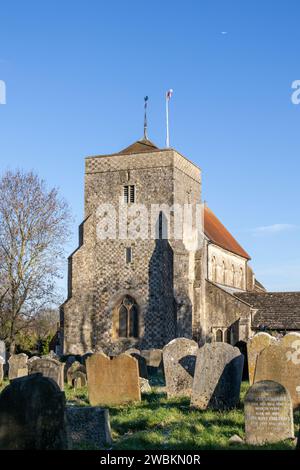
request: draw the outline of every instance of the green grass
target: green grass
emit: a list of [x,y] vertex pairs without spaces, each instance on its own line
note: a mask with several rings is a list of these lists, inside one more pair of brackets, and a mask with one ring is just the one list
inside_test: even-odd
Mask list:
[[[287,450],[294,449],[295,445],[294,441],[287,441],[275,444],[257,447],[244,444],[236,446],[229,446],[228,440],[234,433],[244,439],[244,423],[243,402],[249,383],[243,382],[241,392],[241,402],[237,408],[226,412],[220,412],[209,410],[203,411],[189,409],[189,398],[167,399],[162,387],[162,380],[160,376],[152,376],[151,381],[154,391],[143,395],[141,402],[128,405],[109,407],[110,419],[113,441],[112,448],[122,450],[128,449],[155,450],[170,450],[239,449],[274,449]],[[65,389],[67,402],[82,406],[89,406],[87,389],[74,390],[66,384]],[[300,414],[298,410],[295,414],[295,429],[297,433],[300,423]]]

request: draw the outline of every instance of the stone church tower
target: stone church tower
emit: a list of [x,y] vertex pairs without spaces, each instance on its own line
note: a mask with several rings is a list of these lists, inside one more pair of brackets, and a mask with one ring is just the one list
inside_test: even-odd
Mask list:
[[[162,347],[173,338],[183,336],[200,340],[204,333],[205,316],[200,304],[203,299],[204,279],[203,268],[206,264],[203,249],[191,251],[182,239],[177,239],[171,229],[175,217],[171,206],[189,204],[194,207],[201,202],[201,173],[199,167],[173,149],[159,149],[150,140],[142,139],[117,154],[88,157],[85,162],[85,211],[84,220],[79,229],[79,246],[69,258],[68,289],[68,298],[61,308],[61,326],[64,354],[81,354],[91,350],[103,349],[106,353],[116,353],[134,346],[142,349]],[[145,205],[150,214],[154,204],[158,206],[157,214],[149,218],[148,236],[143,236],[146,227],[139,227],[142,237],[133,239],[121,237],[98,239],[99,212],[103,217],[103,204],[113,207],[117,216],[117,227],[120,222],[118,212],[120,200],[129,207],[135,204]],[[150,224],[155,224],[157,237],[150,237]],[[170,229],[171,233],[167,239],[161,233]],[[128,223],[136,223],[128,216]]]
[[[102,349],[106,354],[115,354],[132,347],[142,349],[161,348],[173,338],[182,336],[195,339],[199,343],[221,341],[240,346],[256,331],[278,331],[299,330],[299,293],[270,293],[257,281],[249,264],[251,258],[206,204],[200,213],[196,211],[201,202],[201,171],[197,166],[174,149],[159,149],[145,137],[117,154],[88,157],[85,163],[85,209],[84,220],[79,228],[79,247],[69,256],[68,285],[68,298],[61,308],[61,320],[58,349],[65,354],[81,354]],[[192,207],[193,218],[189,223],[183,224],[183,233],[176,232],[177,207]],[[194,237],[201,232],[201,238]]]

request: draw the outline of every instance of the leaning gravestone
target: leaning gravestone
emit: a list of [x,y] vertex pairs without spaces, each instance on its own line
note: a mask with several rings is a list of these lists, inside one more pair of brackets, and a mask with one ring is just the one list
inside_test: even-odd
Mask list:
[[192,387],[195,368],[196,356],[198,349],[198,345],[195,341],[185,338],[177,338],[168,343],[163,349],[163,359],[165,375],[167,394],[168,398],[183,396],[191,396]]
[[74,375],[77,371],[79,371],[86,375],[86,367],[79,362],[80,361],[76,361],[71,364],[67,371],[67,381],[68,385],[72,386],[73,385]]
[[71,449],[81,448],[86,445],[90,449],[102,449],[111,444],[112,441],[111,436],[109,413],[107,409],[96,407],[83,407],[74,406],[70,407],[67,407],[66,411],[67,429],[68,429],[69,445]]
[[39,374],[35,374],[13,380],[2,392],[0,396],[0,449],[17,450],[26,450],[67,449],[67,444],[64,418],[65,406],[65,397],[55,382]]
[[139,372],[139,377],[143,378],[148,379],[148,373],[147,366],[145,358],[141,355],[139,351],[135,349],[130,349],[126,351],[125,350],[125,354],[128,354],[135,358],[138,362]]
[[39,358],[29,362],[28,366],[29,370],[29,374],[40,373],[44,376],[50,378],[55,381],[62,391],[64,390],[64,364],[54,359],[47,358],[43,357],[44,358]]
[[91,406],[104,405],[116,405],[141,400],[141,396],[139,384],[139,377],[138,364],[137,360],[127,354],[122,354],[118,356],[110,358],[102,353],[96,353],[87,359],[86,363],[88,383],[88,393]]
[[162,350],[153,348],[153,349],[146,350],[142,350],[141,349],[140,354],[145,358],[147,367],[151,370],[152,369],[157,369],[161,367],[162,367]]
[[270,334],[263,332],[259,332],[249,339],[247,343],[248,362],[249,380],[250,385],[254,384],[254,379],[257,360],[258,356],[263,349],[276,342],[276,338],[272,337]]
[[282,441],[286,439],[294,438],[293,411],[291,398],[287,389],[277,382],[267,380],[256,383],[250,387],[245,398],[245,422],[246,442],[249,444],[260,445]]
[[288,390],[291,396],[294,408],[298,408],[300,405],[300,339],[295,339],[293,342],[283,338],[281,340],[263,350],[258,356],[255,374],[254,382],[258,382],[264,380],[272,380],[281,384]]
[[3,361],[3,363],[6,363],[6,349],[5,342],[2,340],[0,340],[0,361],[2,357]]
[[26,354],[22,353],[20,354],[15,354],[11,355],[8,361],[9,365],[9,371],[8,376],[9,380],[11,380],[28,375],[28,357]]
[[72,380],[72,385],[74,388],[75,389],[79,389],[86,386],[87,385],[87,381],[86,374],[78,370],[74,372]]
[[223,410],[233,408],[238,404],[243,370],[244,356],[240,353],[239,349],[226,343],[218,343],[206,344],[198,350],[191,401],[191,406],[196,408],[203,409],[211,408],[218,410]]

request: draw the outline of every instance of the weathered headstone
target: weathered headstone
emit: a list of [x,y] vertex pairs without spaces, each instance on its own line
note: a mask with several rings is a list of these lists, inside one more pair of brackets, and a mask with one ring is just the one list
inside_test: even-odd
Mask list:
[[88,387],[89,401],[92,406],[103,405],[114,405],[141,400],[141,396],[139,384],[139,377],[138,364],[137,360],[127,354],[122,354],[118,356],[111,358],[102,353],[96,353],[87,359],[86,364],[87,369]]
[[55,382],[39,374],[35,374],[13,380],[2,392],[0,396],[0,449],[19,450],[63,449],[67,448],[66,433],[64,417],[65,407],[65,397]]
[[29,358],[27,363],[28,365],[34,361],[34,360],[39,359],[41,358],[38,356],[33,356]]
[[52,359],[59,360],[59,356],[52,350],[47,354],[42,356],[42,358]]
[[138,362],[139,372],[139,377],[143,378],[148,379],[148,373],[147,366],[145,358],[141,355],[139,351],[135,349],[130,349],[126,351],[125,354],[128,354],[135,358]]
[[185,338],[177,338],[168,343],[163,349],[163,359],[167,392],[168,398],[182,396],[191,396],[192,387],[195,368],[196,356],[198,349],[198,345],[195,341]]
[[26,354],[22,353],[21,354],[11,355],[8,361],[9,365],[9,371],[8,376],[9,380],[11,380],[28,375],[28,367],[27,360],[28,362],[28,357]]
[[151,391],[151,387],[149,381],[149,380],[140,377],[140,387],[141,393],[150,393]]
[[294,438],[293,411],[291,398],[287,389],[280,384],[273,381],[266,380],[256,383],[250,387],[245,398],[245,422],[246,442],[249,444],[260,445],[282,441],[286,439]]
[[72,380],[72,384],[74,388],[75,389],[79,389],[86,386],[87,385],[87,381],[86,374],[78,370],[74,372]]
[[44,376],[50,378],[55,381],[62,391],[64,388],[64,364],[54,359],[47,358],[43,357],[44,358],[39,358],[32,361],[28,363],[29,374],[40,373]]
[[[280,342],[283,346],[287,347],[291,347],[298,346],[299,348],[300,342],[300,333],[296,332],[290,332],[282,337],[280,340]],[[294,343],[297,341],[299,341],[299,343]]]
[[139,354],[141,354],[141,351],[139,349],[135,348],[130,348],[126,350],[125,353],[130,354],[134,353]]
[[276,342],[276,338],[272,337],[270,334],[263,332],[259,332],[249,339],[247,343],[248,360],[249,380],[250,385],[254,384],[254,379],[257,360],[258,356],[263,349]]
[[86,374],[86,367],[79,362],[80,361],[74,361],[70,366],[67,371],[67,381],[68,385],[72,386],[75,372],[80,371],[84,374]]
[[82,446],[86,446],[90,449],[102,449],[112,443],[109,417],[109,413],[107,409],[96,407],[81,407],[74,406],[70,407],[67,407],[66,411],[67,429],[68,429],[69,445],[71,449],[82,448]]
[[300,405],[300,338],[290,342],[286,339],[282,339],[264,349],[258,356],[254,380],[256,382],[264,380],[272,380],[281,384],[288,390],[291,396],[294,408],[298,408]]
[[0,360],[1,358],[3,359],[3,363],[6,363],[6,346],[4,341],[2,340],[0,340]]
[[155,369],[162,367],[162,358],[163,360],[162,354],[162,350],[160,349],[150,349],[148,350],[142,350],[140,351],[141,355],[145,358],[147,367]]
[[191,406],[201,409],[205,409],[209,408],[219,410],[225,410],[235,407],[239,401],[240,389],[242,377],[244,358],[239,349],[226,343],[216,342],[206,344],[198,350],[196,364],[191,401]]

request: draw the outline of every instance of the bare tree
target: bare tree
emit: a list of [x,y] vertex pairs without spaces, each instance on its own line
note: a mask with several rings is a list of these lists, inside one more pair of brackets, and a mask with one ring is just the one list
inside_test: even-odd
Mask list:
[[33,325],[33,329],[38,341],[42,341],[46,339],[46,338],[50,336],[54,336],[57,331],[57,327],[59,320],[59,316],[58,309],[52,309],[44,309],[38,312],[34,319]]
[[56,302],[56,280],[60,276],[65,243],[69,232],[70,213],[67,203],[59,197],[57,189],[47,190],[45,182],[32,172],[26,173],[19,171],[13,172],[9,171],[0,179],[0,336],[7,341],[10,347],[10,351],[14,353],[16,334],[41,310]]

